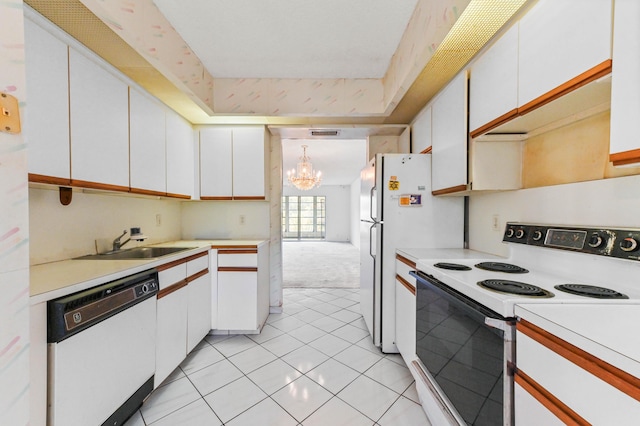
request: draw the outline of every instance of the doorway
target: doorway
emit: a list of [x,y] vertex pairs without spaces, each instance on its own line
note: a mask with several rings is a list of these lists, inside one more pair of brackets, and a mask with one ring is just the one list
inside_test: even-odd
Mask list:
[[[367,163],[367,139],[336,140],[332,139],[282,139],[283,171],[283,185],[281,211],[283,288],[359,288],[359,186],[360,171]],[[321,185],[308,190],[301,190],[288,182],[286,170],[295,169],[303,152],[302,145],[307,145],[306,153],[313,165],[314,169],[323,172]]]

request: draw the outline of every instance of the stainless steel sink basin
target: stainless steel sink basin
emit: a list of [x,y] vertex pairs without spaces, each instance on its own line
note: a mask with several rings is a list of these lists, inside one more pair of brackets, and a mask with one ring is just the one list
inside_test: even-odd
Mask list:
[[74,259],[85,260],[127,260],[144,259],[157,258],[182,251],[193,249],[195,247],[138,247],[135,248],[104,253],[79,257]]

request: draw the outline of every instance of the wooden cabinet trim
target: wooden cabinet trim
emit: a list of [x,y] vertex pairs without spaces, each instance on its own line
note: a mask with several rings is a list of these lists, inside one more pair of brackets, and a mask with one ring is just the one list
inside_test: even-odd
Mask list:
[[640,379],[606,362],[552,334],[541,328],[521,318],[517,324],[517,331],[521,332],[537,342],[612,386],[634,399],[640,402]]
[[256,272],[258,271],[258,267],[218,267],[218,272]]
[[571,92],[591,82],[612,72],[612,60],[609,59],[582,73],[574,78],[564,83],[552,90],[525,104],[518,108],[518,115],[523,115]]
[[201,257],[208,256],[208,251],[203,251],[205,252],[198,253],[185,258],[184,261],[187,262],[197,259]]
[[470,137],[474,138],[483,134],[505,123],[518,116],[518,108],[515,108],[510,111],[502,115],[480,127],[470,132]]
[[416,269],[416,263],[410,260],[399,254],[396,254],[396,259],[401,262],[407,265],[413,269]]
[[438,190],[434,191],[432,191],[432,195],[436,196],[440,195],[444,195],[456,193],[466,191],[467,189],[467,185],[459,185],[457,186],[451,187]]
[[173,193],[166,193],[165,195],[168,197],[182,199],[191,199],[192,197],[190,195]]
[[[257,253],[257,246],[255,245],[212,245],[211,248],[220,250],[221,249],[255,249],[255,253]],[[233,251],[234,250],[229,250],[229,252]]]
[[249,201],[253,200],[262,201],[266,200],[266,197],[264,196],[232,196],[233,200],[245,201]]
[[130,188],[129,191],[130,193],[146,195],[159,196],[166,196],[166,192],[162,192],[158,191],[144,189],[138,188]]
[[28,178],[29,182],[38,183],[58,185],[67,186],[71,186],[71,179],[66,178],[62,178],[44,175],[29,173]]
[[209,273],[209,269],[207,268],[205,269],[200,271],[186,278],[187,283],[189,283],[196,280],[201,277],[206,275]]
[[257,254],[258,252],[257,248],[241,248],[237,249],[219,249],[218,251],[218,255],[223,254]]
[[396,275],[396,280],[399,282],[408,290],[415,296],[416,294],[416,289],[406,280],[401,276],[397,274]]
[[514,377],[514,381],[564,423],[568,425],[574,425],[587,426],[591,424],[587,421],[560,400],[526,374],[520,370],[516,370]]
[[156,267],[157,271],[162,271],[173,268],[173,267],[186,263],[186,259],[182,258],[184,259],[179,259]]
[[424,149],[425,150],[420,151],[420,154],[430,154],[432,151],[432,146],[430,146]]
[[628,164],[640,163],[640,149],[633,149],[635,150],[623,151],[625,152],[614,153],[610,155],[610,160],[613,164],[615,166],[630,165]]
[[161,290],[157,293],[157,299],[160,299],[167,296],[172,293],[188,285],[188,283],[187,279],[184,279]]
[[200,199],[203,200],[208,200],[217,201],[215,200],[228,201],[233,200],[233,197],[229,196],[201,196]]
[[86,188],[93,189],[113,191],[124,192],[129,192],[130,188],[128,187],[116,185],[95,182],[85,181],[81,180],[71,179],[71,185],[73,186]]

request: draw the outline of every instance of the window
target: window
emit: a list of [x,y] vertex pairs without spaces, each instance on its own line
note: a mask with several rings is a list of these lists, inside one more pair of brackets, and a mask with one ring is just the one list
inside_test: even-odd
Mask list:
[[325,228],[325,196],[282,196],[282,229],[284,239],[325,239]]

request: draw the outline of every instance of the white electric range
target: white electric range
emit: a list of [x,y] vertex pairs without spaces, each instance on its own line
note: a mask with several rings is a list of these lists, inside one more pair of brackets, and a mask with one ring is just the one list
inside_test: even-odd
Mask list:
[[416,262],[417,298],[417,322],[416,347],[425,386],[433,398],[430,403],[440,407],[444,413],[443,422],[454,424],[513,424],[513,379],[510,369],[514,362],[515,305],[542,303],[547,304],[590,304],[599,305],[640,304],[640,229],[613,229],[517,223],[508,223],[502,240],[510,245],[509,257],[501,259],[470,251],[443,251],[441,256]]

